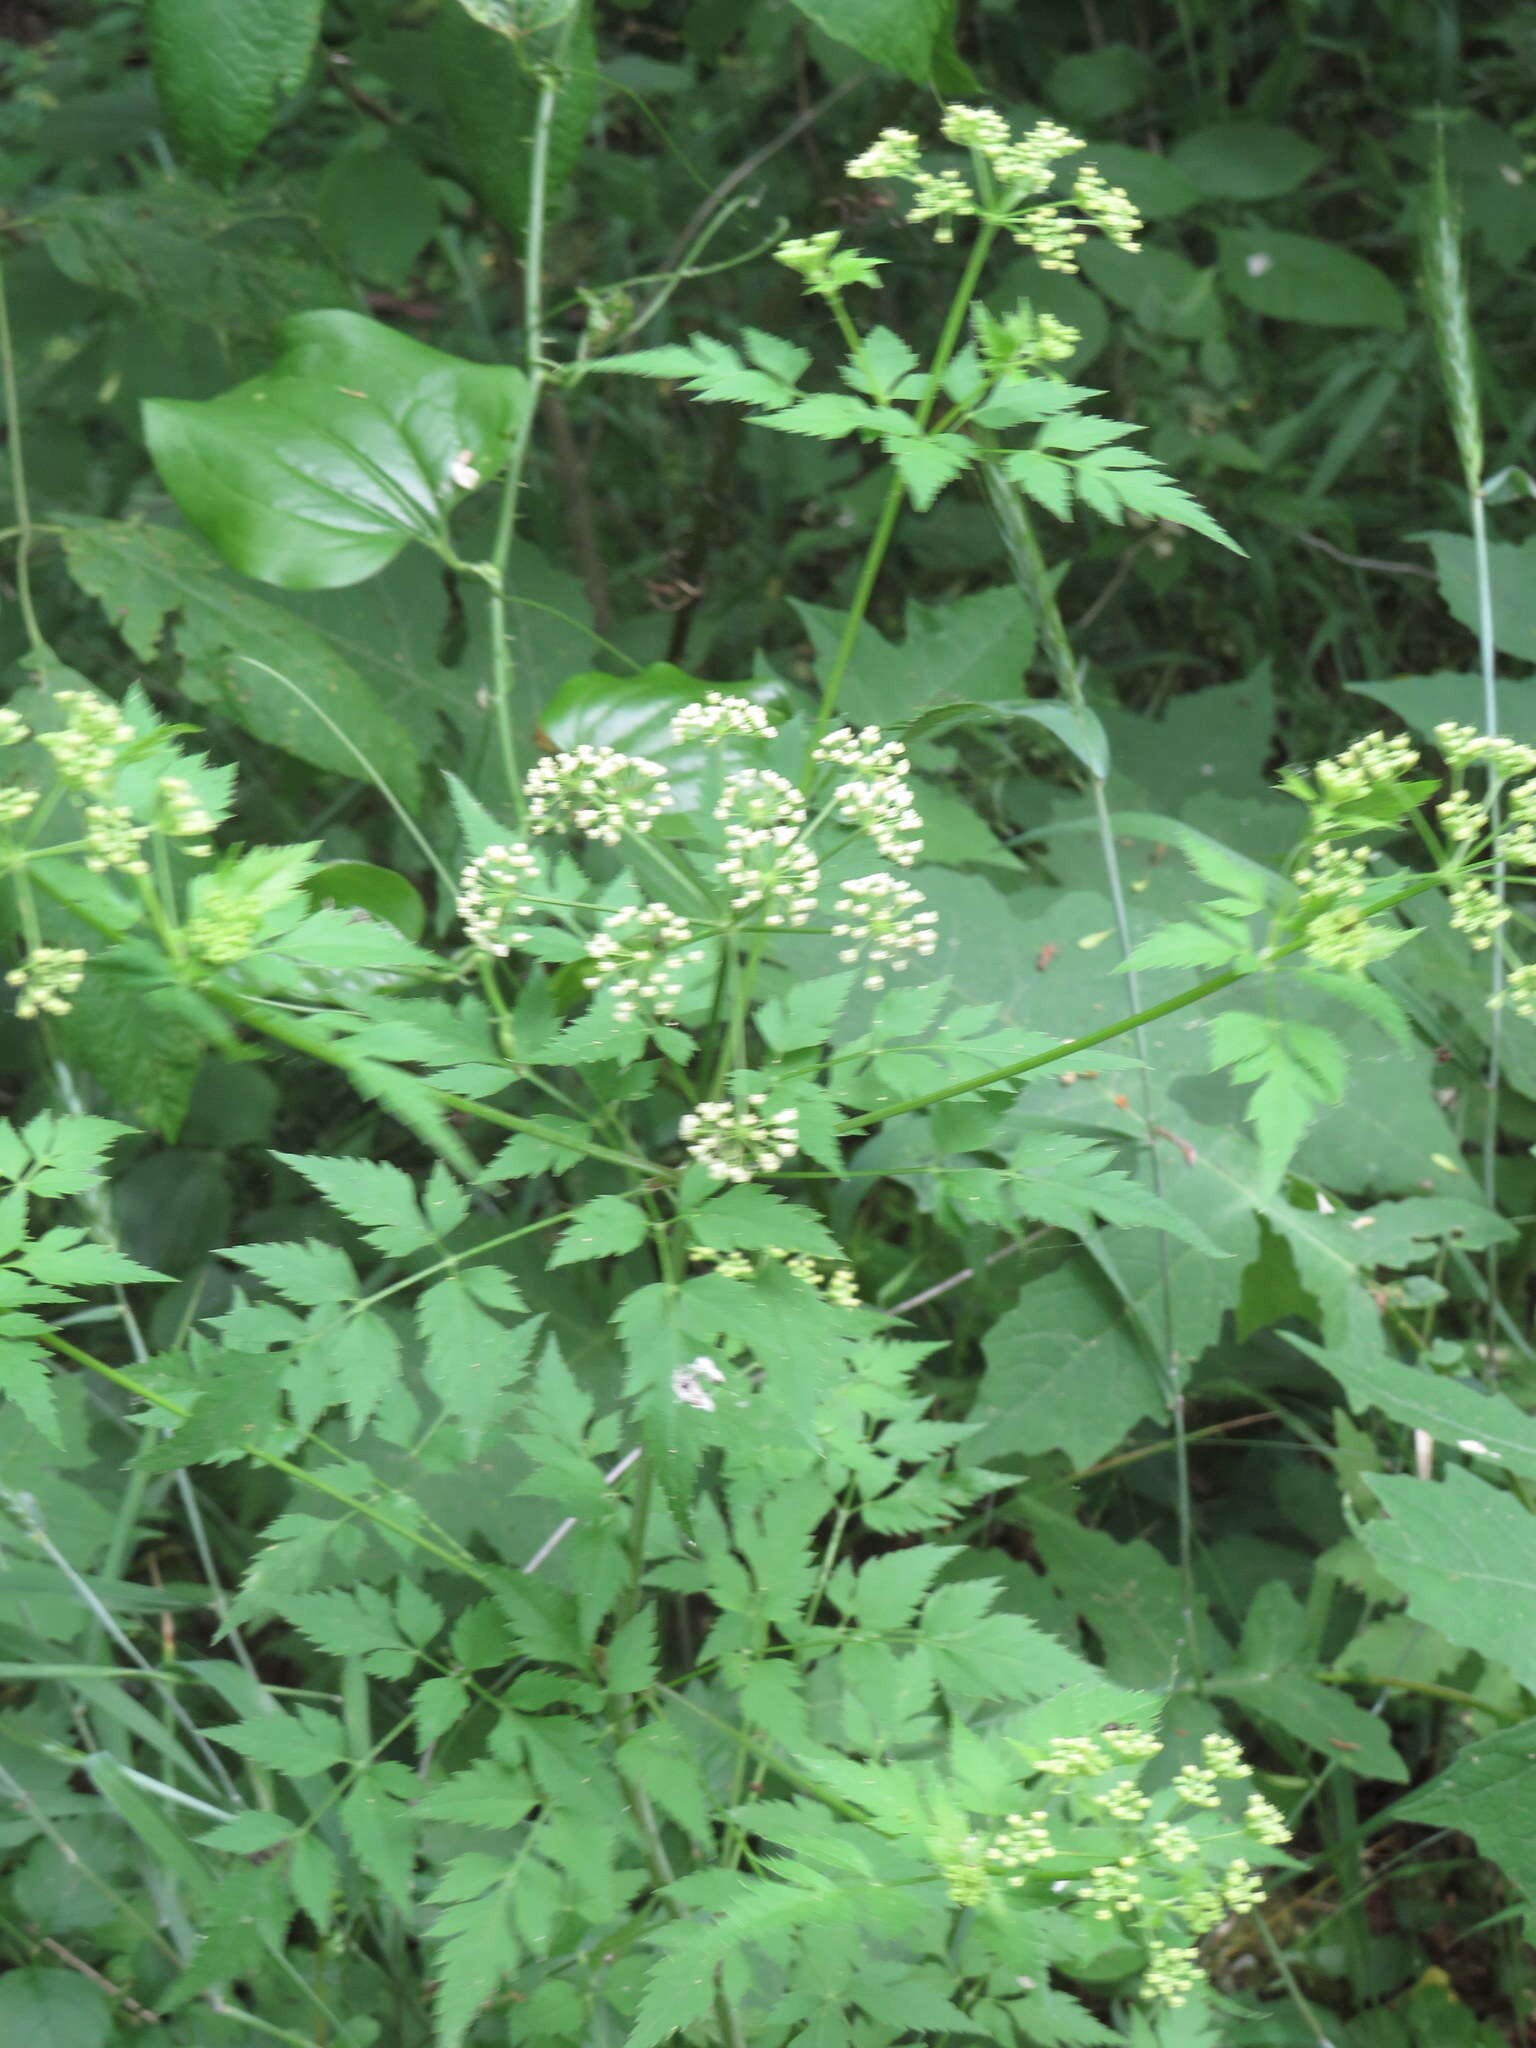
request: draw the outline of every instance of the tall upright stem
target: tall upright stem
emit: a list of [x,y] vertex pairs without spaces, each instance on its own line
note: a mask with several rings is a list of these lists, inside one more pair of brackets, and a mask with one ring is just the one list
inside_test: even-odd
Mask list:
[[16,522],[16,576],[18,601],[29,646],[33,654],[46,650],[33,605],[30,583],[30,551],[33,532],[24,459],[20,408],[3,263],[0,261],[0,376]]
[[[1087,712],[1081,666],[1073,649],[1029,515],[1019,495],[994,468],[986,471],[988,493],[1019,583],[1036,617],[1043,646],[1064,699],[1081,715]],[[1185,1658],[1197,1691],[1204,1681],[1196,1622],[1192,1510],[1184,1390],[1174,1342],[1171,1274],[1166,1233],[1158,1232],[1161,1326],[1158,1348],[1175,1449],[1179,1555]],[[1122,959],[1129,962],[1133,948],[1123,881],[1102,774],[1088,770],[1096,827]],[[1162,1196],[1162,1165],[1153,1136],[1151,1072],[1144,1029],[1139,1023],[1134,1029],[1134,1041],[1140,1065],[1139,1090],[1154,1192]],[[1128,966],[1126,976],[1133,1012],[1142,1010],[1138,975]]]
[[[1485,498],[1481,478],[1472,481],[1469,494],[1473,548],[1484,734],[1491,740],[1499,734],[1499,713],[1493,596]],[[1494,1200],[1497,1156],[1497,1100],[1501,1071],[1502,1033],[1502,997],[1506,976],[1502,943],[1498,937],[1490,950],[1489,1052],[1486,1081],[1488,1099],[1483,1144],[1483,1179],[1485,1199],[1491,1204]],[[1507,864],[1496,848],[1502,810],[1498,779],[1490,764],[1487,798],[1491,832],[1496,836],[1492,886],[1499,904],[1504,904],[1507,892]],[[1496,1276],[1495,1253],[1490,1248],[1489,1291]]]

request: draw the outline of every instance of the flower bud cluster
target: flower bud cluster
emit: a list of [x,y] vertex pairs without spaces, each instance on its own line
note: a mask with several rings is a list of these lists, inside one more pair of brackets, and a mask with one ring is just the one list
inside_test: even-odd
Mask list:
[[931,957],[937,946],[937,913],[917,908],[927,900],[915,887],[896,876],[880,873],[845,881],[834,908],[833,934],[848,941],[838,954],[843,965],[864,964],[863,987],[877,991],[885,986],[887,972],[903,973],[915,958]]
[[493,845],[467,864],[461,874],[456,905],[457,914],[473,947],[498,958],[506,958],[514,946],[526,945],[531,935],[532,909],[518,900],[530,887],[542,884],[543,876],[539,862],[524,842]]
[[1536,770],[1536,749],[1505,737],[1479,733],[1473,726],[1447,721],[1435,726],[1433,736],[1448,765],[1456,769],[1480,765],[1499,778],[1515,775],[1527,775]]
[[1419,763],[1420,755],[1405,736],[1389,737],[1378,730],[1363,737],[1334,757],[1317,764],[1313,772],[1320,797],[1328,806],[1343,806],[1370,796],[1380,785],[1397,780]]
[[1081,340],[1081,331],[1047,312],[1037,310],[1027,301],[1020,301],[1011,313],[1000,320],[978,303],[971,311],[978,348],[985,362],[996,370],[1022,371],[1071,358]]
[[1499,999],[1502,1005],[1506,1005],[1522,1018],[1536,1018],[1536,963],[1527,963],[1510,968],[1505,986]]
[[769,1250],[769,1256],[781,1259],[788,1271],[808,1284],[834,1307],[854,1308],[862,1306],[855,1273],[852,1268],[845,1264],[808,1255],[791,1255],[776,1247]]
[[1485,881],[1469,876],[1449,892],[1452,927],[1466,935],[1473,951],[1484,951],[1491,947],[1495,935],[1512,914],[1510,907],[1501,901]]
[[142,842],[150,836],[150,827],[135,824],[133,813],[127,806],[91,804],[85,808],[84,818],[87,849],[85,865],[91,872],[104,873],[110,869],[137,875],[148,873],[148,863],[141,854]]
[[619,1022],[672,1020],[684,989],[683,969],[704,959],[703,949],[691,946],[692,926],[665,904],[651,902],[642,908],[622,907],[609,914],[605,928],[591,940],[588,951],[591,970],[583,984],[590,991],[608,985],[614,998],[614,1015]]
[[31,731],[19,713],[9,707],[0,707],[0,747],[7,747],[21,743],[31,736]]
[[[854,1308],[862,1305],[853,1268],[835,1261],[802,1254],[792,1254],[783,1247],[769,1246],[762,1249],[760,1257],[781,1263],[786,1269],[818,1292],[833,1306]],[[753,1278],[757,1270],[753,1256],[741,1250],[720,1251],[708,1246],[694,1246],[689,1251],[689,1261],[705,1266],[722,1277],[745,1280]]]
[[870,835],[881,857],[899,866],[911,866],[922,852],[922,826],[909,789],[910,761],[900,741],[883,739],[878,729],[871,726],[856,732],[845,728],[817,745],[812,757],[817,763],[841,767],[850,772],[834,789],[831,799],[839,819]]
[[216,828],[216,817],[196,795],[185,777],[171,775],[160,777],[155,788],[159,803],[157,829],[166,836],[191,842],[184,847],[185,853],[194,858],[209,857],[213,849],[207,838]]
[[[1053,1737],[1029,1768],[1037,1777],[1054,1781],[1045,1803],[1028,1813],[1013,1813],[994,1831],[934,1845],[935,1859],[955,1904],[989,1904],[995,1882],[1015,1891],[1035,1882],[1042,1904],[1048,1891],[1102,1923],[1124,1922],[1127,1936],[1145,1945],[1148,1961],[1141,1987],[1144,1998],[1181,2006],[1201,1978],[1197,1940],[1232,1915],[1251,1912],[1263,1901],[1263,1884],[1244,1857],[1227,1858],[1219,1845],[1233,1832],[1198,1817],[1166,1818],[1167,1793],[1145,1794],[1128,1770],[1162,1753],[1158,1739],[1138,1728],[1114,1727],[1093,1735]],[[1204,1739],[1200,1761],[1184,1766],[1172,1783],[1173,1796],[1198,1814],[1219,1807],[1222,1782],[1248,1780],[1252,1774],[1236,1742],[1218,1733]],[[1267,1800],[1250,1792],[1240,1830],[1253,1840],[1276,1847],[1290,1839],[1283,1817]],[[1084,1828],[1099,1859],[1084,1871],[1079,1860]],[[1064,1863],[1083,1872],[1077,1877],[1056,1876]],[[1110,1825],[1118,1826],[1119,1840],[1104,1841]]]
[[40,792],[24,785],[16,784],[0,788],[0,824],[8,825],[21,822],[29,816],[40,800]]
[[664,769],[654,761],[621,753],[610,746],[584,744],[536,764],[524,784],[529,829],[536,834],[570,830],[612,847],[626,832],[637,835],[651,832],[655,819],[671,806],[672,794]]
[[802,278],[804,290],[809,294],[831,299],[855,285],[878,287],[880,270],[885,259],[871,257],[857,250],[839,248],[840,234],[834,229],[805,238],[787,239],[775,250],[775,258]]
[[918,138],[908,130],[886,128],[870,147],[846,167],[854,178],[891,178],[915,188],[905,218],[910,222],[937,221],[936,240],[950,242],[957,219],[980,216],[1007,230],[1019,245],[1032,249],[1045,269],[1075,271],[1075,251],[1095,228],[1124,250],[1139,249],[1141,217],[1123,189],[1109,185],[1094,165],[1084,164],[1077,173],[1070,202],[1048,199],[1036,206],[1027,203],[1049,192],[1058,162],[1084,148],[1082,140],[1054,122],[1041,121],[1016,140],[1005,118],[992,108],[957,105],[947,108],[941,120],[942,136],[984,160],[981,189],[953,166],[932,173],[921,168]]
[[785,1109],[764,1117],[760,1112],[767,1099],[764,1094],[752,1094],[741,1104],[725,1101],[706,1101],[680,1119],[679,1134],[691,1159],[703,1166],[712,1179],[738,1184],[748,1183],[759,1175],[776,1172],[788,1163],[798,1149],[798,1117],[795,1109]]
[[761,707],[745,698],[710,690],[703,702],[684,706],[670,721],[671,734],[680,744],[692,739],[713,745],[732,737],[756,740],[772,740],[778,731]]
[[69,999],[81,986],[88,954],[82,949],[41,946],[33,949],[21,964],[6,974],[6,984],[18,991],[15,1008],[18,1018],[30,1019],[42,1014],[61,1016],[69,1014],[72,1006]]
[[1486,806],[1474,800],[1465,790],[1456,790],[1442,799],[1438,807],[1438,821],[1442,831],[1453,845],[1469,845],[1480,840],[1489,829],[1490,816]]
[[191,955],[213,966],[230,965],[248,956],[259,939],[265,915],[262,907],[247,896],[224,889],[215,883],[205,888],[196,914],[187,921],[184,936]]
[[93,692],[64,690],[55,693],[52,701],[66,711],[66,725],[60,730],[36,734],[38,741],[53,757],[58,775],[66,785],[95,795],[105,792],[122,749],[135,738],[133,726],[124,719],[115,704]]

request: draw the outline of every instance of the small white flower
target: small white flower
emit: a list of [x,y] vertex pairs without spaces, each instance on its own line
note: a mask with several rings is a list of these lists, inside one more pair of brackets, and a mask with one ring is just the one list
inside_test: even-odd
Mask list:
[[723,1383],[725,1375],[709,1357],[700,1356],[687,1365],[676,1368],[671,1377],[671,1387],[675,1399],[684,1404],[705,1412],[715,1412],[716,1402],[703,1383],[707,1380],[717,1384]]
[[462,448],[449,466],[448,475],[453,485],[460,490],[469,491],[475,489],[483,478],[473,462],[473,451]]

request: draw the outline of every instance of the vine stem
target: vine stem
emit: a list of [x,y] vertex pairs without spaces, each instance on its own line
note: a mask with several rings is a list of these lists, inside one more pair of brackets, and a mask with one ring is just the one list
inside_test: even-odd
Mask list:
[[0,385],[3,395],[10,470],[17,522],[15,559],[18,602],[29,646],[34,654],[46,651],[46,644],[35,615],[30,586],[30,551],[33,532],[23,450],[21,417],[5,277],[5,265],[0,261]]
[[[1089,712],[1083,682],[1083,667],[1076,657],[1028,511],[1018,492],[989,464],[985,473],[988,495],[1021,587],[1039,621],[1044,647],[1063,697],[1078,715],[1086,732]],[[1158,1369],[1173,1430],[1181,1610],[1185,1658],[1196,1694],[1203,1691],[1204,1675],[1196,1622],[1193,1516],[1184,1387],[1175,1348],[1171,1273],[1167,1233],[1158,1232],[1160,1332]],[[1094,818],[1132,1009],[1141,1010],[1139,978],[1130,963],[1133,947],[1123,878],[1106,796],[1106,776],[1087,762]],[[1144,1025],[1136,1025],[1133,1036],[1140,1067],[1139,1090],[1154,1194],[1163,1197],[1162,1162],[1155,1143],[1150,1060]]]
[[508,639],[507,575],[521,489],[533,428],[545,384],[543,264],[549,200],[549,161],[554,119],[564,82],[564,67],[578,10],[573,9],[566,19],[555,54],[542,71],[531,145],[529,190],[523,254],[524,359],[527,382],[526,401],[511,442],[491,553],[486,569],[491,640],[494,715],[504,777],[519,821],[525,812],[513,714],[515,670]]

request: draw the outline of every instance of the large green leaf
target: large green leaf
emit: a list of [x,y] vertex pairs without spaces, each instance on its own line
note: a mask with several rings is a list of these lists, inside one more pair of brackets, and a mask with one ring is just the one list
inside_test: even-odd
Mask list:
[[1525,1478],[1536,1479],[1536,1421],[1506,1397],[1402,1363],[1383,1354],[1358,1354],[1322,1349],[1288,1332],[1288,1340],[1324,1366],[1342,1386],[1355,1412],[1374,1407],[1401,1424],[1428,1434],[1437,1442],[1505,1466]]
[[[525,233],[530,192],[531,142],[539,90],[537,80],[511,39],[455,4],[441,7],[435,28],[435,53],[448,130],[480,199],[503,229],[519,239]],[[598,99],[600,80],[590,7],[583,5],[580,17],[570,29],[550,139],[546,189],[549,200],[557,200],[572,175]],[[563,19],[544,34],[565,34]]]
[[1339,246],[1310,236],[1277,232],[1232,230],[1219,236],[1222,281],[1233,297],[1253,311],[1275,319],[1325,326],[1401,329],[1407,320],[1403,298],[1395,285],[1375,265]]
[[1396,1783],[1406,1782],[1408,1773],[1382,1721],[1354,1704],[1344,1693],[1311,1677],[1308,1667],[1317,1664],[1306,1613],[1285,1584],[1274,1580],[1263,1586],[1246,1615],[1240,1652],[1234,1666],[1212,1679],[1212,1688],[1264,1722],[1269,1722],[1357,1774]]
[[[180,614],[174,643],[185,664],[179,686],[195,702],[216,707],[257,738],[325,770],[354,779],[366,773],[360,754],[407,803],[419,794],[419,756],[407,732],[380,707],[371,688],[318,632],[286,611],[232,582],[197,540],[171,528],[92,520],[69,527],[62,545],[74,581],[96,598],[135,654],[147,661],[159,652],[171,615]],[[274,679],[268,669],[290,679],[292,688]]]
[[995,1324],[984,1342],[987,1369],[970,1420],[982,1428],[965,1446],[966,1460],[986,1465],[1003,1455],[1065,1450],[1075,1466],[1084,1467],[1119,1443],[1138,1422],[1159,1412],[1166,1404],[1154,1361],[1112,1289],[1083,1256],[1025,1287],[1018,1304]]
[[[866,622],[861,624],[842,683],[839,705],[841,714],[854,723],[899,724],[932,707],[1020,696],[1034,641],[1033,618],[1026,600],[1013,585],[998,585],[932,607],[913,601],[907,606],[905,639],[896,645]],[[825,673],[839,643],[844,622],[841,612],[797,600],[793,605],[807,630],[819,670]]]
[[1498,1864],[1525,1906],[1528,1920],[1536,1913],[1536,1754],[1536,1720],[1528,1720],[1462,1747],[1446,1770],[1395,1807],[1393,1817],[1470,1834],[1483,1854]]
[[112,2009],[101,1989],[73,1971],[60,1968],[24,1967],[9,1969],[0,1980],[0,2038],[26,2048],[104,2048],[113,2031]]
[[1518,1498],[1452,1466],[1438,1484],[1407,1476],[1366,1477],[1386,1513],[1362,1528],[1363,1541],[1381,1572],[1406,1595],[1409,1613],[1459,1645],[1510,1671],[1525,1687],[1536,1690],[1536,1520]]
[[[1441,671],[1432,674],[1350,685],[1351,691],[1386,706],[1422,739],[1431,739],[1435,725],[1447,721],[1480,725],[1483,711],[1481,677],[1469,672]],[[1496,584],[1495,613],[1498,640],[1507,653],[1519,655],[1519,646],[1507,643],[1523,641],[1532,650],[1525,658],[1536,659],[1536,607],[1530,600],[1530,579],[1536,568],[1536,557],[1522,567],[1519,549],[1495,547],[1491,554],[1517,557],[1508,570],[1504,593],[1511,602],[1500,606]],[[1528,744],[1536,744],[1536,684],[1502,676],[1498,692],[1500,733]],[[1459,565],[1452,556],[1441,567],[1441,594],[1464,624],[1474,623],[1462,612],[1463,596],[1470,593],[1470,574],[1463,583]],[[1435,536],[1437,540],[1455,543],[1455,536]]]
[[412,538],[434,548],[444,545],[447,513],[483,475],[499,467],[527,402],[527,381],[516,369],[472,364],[430,348],[358,314],[337,311],[300,314],[283,325],[275,368],[210,401],[151,400],[144,407],[146,436],[158,471],[184,514],[233,566],[254,577],[297,591],[356,583],[384,568]]
[[218,183],[229,180],[264,139],[279,99],[302,84],[319,28],[323,0],[148,0],[148,26],[155,81],[174,141],[196,170]]
[[1208,198],[1250,201],[1274,197],[1293,190],[1305,180],[1322,160],[1322,152],[1294,130],[1256,121],[1240,120],[1194,131],[1182,137],[1171,151],[1171,162]]
[[828,35],[854,49],[870,62],[902,74],[918,85],[926,85],[947,49],[953,13],[950,0],[794,0],[800,12]]
[[[1524,661],[1536,661],[1536,535],[1519,544],[1495,543],[1488,550],[1495,643],[1501,652]],[[1432,548],[1442,598],[1454,617],[1475,634],[1478,629],[1475,550],[1468,536],[1432,531],[1419,536]],[[1477,712],[1465,709],[1441,714],[1476,720]],[[1515,685],[1515,698],[1524,695],[1520,685]]]
[[78,283],[133,300],[162,324],[202,322],[225,334],[266,338],[280,320],[299,311],[332,303],[346,291],[345,280],[330,264],[317,259],[312,233],[266,209],[239,206],[213,191],[182,178],[138,183],[129,191],[71,193],[51,201],[39,214],[38,229],[49,256],[63,274]]

